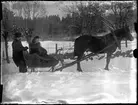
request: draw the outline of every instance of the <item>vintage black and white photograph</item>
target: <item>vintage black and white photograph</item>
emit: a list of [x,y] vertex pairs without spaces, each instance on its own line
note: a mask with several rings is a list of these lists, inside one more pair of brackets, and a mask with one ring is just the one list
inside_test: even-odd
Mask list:
[[136,103],[137,99],[137,83],[137,70],[136,66],[137,60],[133,55],[134,51],[137,47],[137,34],[136,30],[137,16],[137,6],[136,1],[8,1],[2,2],[1,39],[1,83],[3,86],[2,99],[2,103],[35,104],[82,104],[105,103]]

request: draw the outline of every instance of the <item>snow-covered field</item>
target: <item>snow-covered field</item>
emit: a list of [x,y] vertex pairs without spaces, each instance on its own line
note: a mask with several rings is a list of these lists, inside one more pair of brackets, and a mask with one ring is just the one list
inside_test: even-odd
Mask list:
[[[105,58],[104,58],[100,60],[96,59],[96,57],[95,56],[93,60],[83,61],[82,60],[81,65],[84,72],[80,73],[76,71],[76,64],[63,70],[62,72],[55,72],[53,73],[47,72],[23,73],[19,73],[17,68],[13,62],[7,65],[4,61],[2,64],[2,70],[3,74],[2,77],[2,81],[4,86],[3,97],[3,102],[34,103],[70,103],[68,104],[75,103],[130,103],[135,103],[136,101],[136,59],[133,57],[124,57],[120,56],[112,59],[109,65],[110,71],[108,71],[104,70],[105,64]],[[73,43],[72,42],[53,42],[47,41],[41,43],[43,47],[48,48],[47,46],[55,46],[55,43],[57,43],[62,46],[64,43],[64,46],[69,45],[73,45]],[[132,50],[136,48],[136,38],[133,42],[128,42],[128,48],[125,47],[124,42],[122,42],[122,51],[124,51],[132,49]],[[72,60],[66,58],[65,62],[72,62]],[[27,45],[26,41],[25,43],[24,41],[23,45]],[[9,46],[9,51],[13,51],[12,50]],[[49,54],[53,52],[49,50]],[[43,68],[44,71],[48,68]]]

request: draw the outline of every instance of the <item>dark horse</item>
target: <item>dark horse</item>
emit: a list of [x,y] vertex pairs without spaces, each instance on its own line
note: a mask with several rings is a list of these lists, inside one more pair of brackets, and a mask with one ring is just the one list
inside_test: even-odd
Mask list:
[[[108,33],[110,34],[107,34],[103,36],[98,36],[94,37],[96,36],[84,35],[79,37],[75,40],[74,49],[74,56],[77,56],[77,70],[81,72],[82,72],[81,66],[80,65],[80,61],[85,51],[89,49],[92,53],[107,53],[106,64],[105,69],[108,70],[109,70],[108,66],[110,61],[111,55],[115,52],[117,48],[117,43],[116,45],[115,39],[112,34],[113,33]],[[120,42],[124,39],[132,41],[134,39],[133,36],[132,36],[128,26],[127,26],[125,27],[124,27],[120,29],[118,29],[114,31],[114,35],[115,35],[120,45],[122,43]]]

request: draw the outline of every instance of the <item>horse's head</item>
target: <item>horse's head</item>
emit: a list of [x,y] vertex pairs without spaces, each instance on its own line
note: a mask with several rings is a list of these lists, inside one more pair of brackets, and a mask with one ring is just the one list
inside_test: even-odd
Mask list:
[[117,31],[117,34],[115,34],[123,39],[131,41],[135,40],[134,39],[128,26],[126,26],[124,27],[115,31]]
[[130,30],[128,26],[127,25],[124,29],[126,34],[125,39],[126,37],[126,41],[127,40],[133,41],[134,39],[134,37],[132,35]]

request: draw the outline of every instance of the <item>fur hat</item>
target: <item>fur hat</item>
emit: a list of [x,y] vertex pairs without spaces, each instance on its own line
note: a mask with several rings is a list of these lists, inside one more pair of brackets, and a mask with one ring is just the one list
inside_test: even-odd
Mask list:
[[35,36],[34,39],[41,38],[39,36]]
[[35,43],[35,40],[41,37],[38,36],[35,36],[32,41],[32,43]]
[[23,37],[22,36],[20,32],[17,32],[13,35],[15,35],[15,38]]

